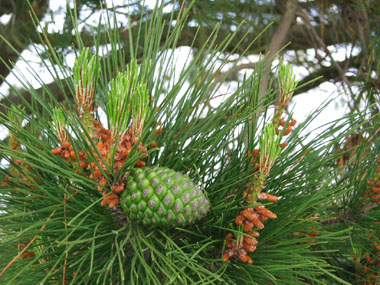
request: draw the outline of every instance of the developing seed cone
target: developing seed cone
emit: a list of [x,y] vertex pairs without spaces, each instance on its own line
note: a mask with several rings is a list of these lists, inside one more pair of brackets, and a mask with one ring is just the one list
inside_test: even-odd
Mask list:
[[208,200],[200,188],[194,185],[188,177],[180,173],[165,167],[146,167],[142,169],[135,169],[129,176],[126,183],[126,188],[123,192],[120,199],[120,205],[124,210],[126,215],[133,221],[149,226],[170,226],[190,224],[205,216],[210,208]]

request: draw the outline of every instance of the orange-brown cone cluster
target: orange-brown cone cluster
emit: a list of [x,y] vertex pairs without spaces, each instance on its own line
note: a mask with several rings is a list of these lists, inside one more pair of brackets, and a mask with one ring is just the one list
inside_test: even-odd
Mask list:
[[356,263],[356,267],[360,274],[356,275],[356,280],[361,281],[366,280],[367,282],[360,283],[360,284],[369,285],[375,285],[380,284],[380,277],[379,273],[380,263],[379,258],[380,260],[380,245],[374,243],[374,247],[378,250],[374,253],[376,254],[371,255],[368,253],[364,254],[365,260],[363,265],[361,261],[358,257],[354,257],[354,262]]
[[369,190],[366,192],[364,194],[365,197],[369,197],[372,204],[373,203],[380,204],[380,155],[378,155],[377,160],[377,170],[375,175],[372,180],[368,183]]
[[[354,259],[357,268],[361,275],[356,276],[356,280],[367,280],[369,281],[360,284],[371,285],[380,284],[380,242],[374,240],[373,236],[369,236],[373,241],[372,243],[373,251],[371,254],[367,252],[365,255],[365,259],[364,264],[356,256]],[[377,169],[376,173],[373,178],[368,184],[369,190],[365,192],[363,198],[368,204],[372,204],[371,208],[376,206],[376,205],[380,204],[380,155],[378,155],[377,160]],[[379,240],[380,238],[380,233],[376,233]],[[380,224],[380,222],[376,222],[376,224]]]
[[[289,135],[292,132],[294,125],[295,127],[296,121],[297,120],[293,120],[289,122],[288,125],[285,130],[283,135],[285,136]],[[284,127],[286,123],[285,120],[281,118],[279,122],[279,125],[283,127]],[[276,131],[277,134],[279,134],[284,130],[282,129],[281,129],[277,128]]]
[[[81,151],[76,154],[72,145],[69,141],[62,142],[62,145],[52,150],[52,153],[63,158],[68,162],[72,164],[75,169],[81,174],[85,173],[89,178],[99,183],[98,190],[101,191],[104,197],[101,204],[103,205],[107,205],[111,208],[118,205],[121,192],[124,190],[125,183],[122,181],[114,185],[110,185],[107,177],[118,173],[123,166],[134,145],[137,143],[138,139],[134,134],[133,128],[129,128],[128,132],[118,139],[118,145],[114,151],[115,139],[112,135],[111,131],[104,128],[99,122],[92,118],[92,123],[87,125],[92,126],[92,131],[91,135],[94,140],[98,140],[96,147],[98,151],[92,151],[96,161],[92,161],[87,156],[85,152]],[[140,153],[141,151],[141,158],[145,158],[149,155],[146,154],[147,148],[140,142],[137,148]],[[104,162],[111,162],[110,156],[115,150],[113,168],[112,174],[109,171]],[[135,167],[143,167],[147,164],[142,160],[138,160],[135,165]],[[111,189],[112,193],[110,193],[104,189]]]
[[[235,218],[235,222],[237,226],[243,226],[243,232],[247,235],[243,235],[239,238],[234,239],[234,234],[232,233],[227,234],[226,239],[226,246],[228,249],[224,252],[223,257],[224,260],[227,261],[234,255],[238,255],[241,261],[247,263],[252,264],[252,258],[247,255],[248,252],[253,252],[256,250],[258,242],[256,238],[259,237],[259,233],[253,229],[255,228],[264,229],[264,222],[269,218],[274,219],[278,216],[263,206],[259,206],[256,202],[257,206],[253,208],[247,208],[242,211],[240,215]],[[257,200],[266,200],[274,202],[278,200],[276,196],[265,193],[258,193]]]
[[[279,201],[277,196],[266,193],[260,191],[265,188],[265,181],[261,181],[257,178],[260,171],[258,160],[260,153],[260,149],[255,149],[251,152],[248,152],[248,158],[250,162],[254,167],[252,172],[256,174],[256,179],[253,183],[254,187],[247,187],[244,192],[243,195],[248,203],[255,206],[246,208],[234,219],[237,226],[242,227],[243,233],[238,234],[228,233],[226,237],[226,245],[227,249],[223,254],[222,258],[227,261],[232,257],[238,255],[241,261],[252,264],[252,258],[246,254],[255,251],[258,244],[257,237],[259,237],[259,233],[255,229],[264,229],[264,223],[268,218],[273,219],[277,218],[276,214],[269,210],[264,205],[260,205],[257,201],[262,200],[273,202]],[[278,110],[277,116],[273,119],[273,123],[276,127],[276,133],[279,134],[284,130],[277,127],[279,126],[285,127],[286,122],[281,116],[284,108]],[[288,123],[283,135],[286,136],[290,134],[297,121],[293,120]],[[283,150],[289,143],[285,142],[279,145]]]

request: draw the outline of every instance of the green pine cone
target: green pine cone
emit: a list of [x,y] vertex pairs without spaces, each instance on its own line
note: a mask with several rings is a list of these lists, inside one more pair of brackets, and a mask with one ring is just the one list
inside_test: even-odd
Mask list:
[[132,220],[147,226],[170,226],[191,224],[206,215],[210,207],[208,200],[200,189],[192,183],[188,176],[182,174],[171,169],[163,167],[146,167],[142,169],[135,169],[127,178],[126,188],[123,192],[120,199],[120,204],[127,216]]

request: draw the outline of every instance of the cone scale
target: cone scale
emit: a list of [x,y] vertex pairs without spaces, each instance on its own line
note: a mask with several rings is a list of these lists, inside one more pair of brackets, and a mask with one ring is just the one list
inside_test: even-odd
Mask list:
[[187,224],[192,224],[206,215],[210,207],[209,202],[202,190],[193,184],[189,177],[166,167],[147,167],[142,169],[135,169],[127,178],[126,188],[123,192],[120,199],[120,204],[127,216],[133,221],[146,226],[160,226],[164,227],[177,226],[183,226]]

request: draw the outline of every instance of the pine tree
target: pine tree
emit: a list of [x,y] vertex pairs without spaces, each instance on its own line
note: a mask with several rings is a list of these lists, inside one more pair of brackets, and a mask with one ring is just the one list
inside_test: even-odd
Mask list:
[[[233,41],[242,42],[237,31],[220,40],[219,25],[209,35],[194,58],[178,70],[174,50],[183,30],[191,6],[183,8],[178,16],[172,13],[170,30],[163,41],[163,6],[158,6],[147,24],[139,27],[145,35],[133,46],[135,34],[129,30],[130,50],[118,50],[119,34],[110,32],[105,38],[98,38],[93,50],[84,47],[80,32],[76,29],[76,41],[80,49],[73,68],[69,68],[62,55],[50,51],[46,62],[55,78],[71,78],[60,82],[60,90],[66,90],[64,102],[58,102],[53,92],[46,87],[43,95],[24,82],[34,99],[31,104],[24,101],[25,108],[13,104],[0,119],[10,133],[9,140],[0,145],[2,159],[0,197],[0,280],[5,284],[38,284],[42,283],[83,284],[302,284],[346,284],[361,283],[374,284],[379,281],[380,256],[379,163],[378,117],[371,117],[370,109],[355,113],[330,124],[330,128],[311,140],[303,131],[323,106],[305,122],[296,122],[285,109],[298,86],[290,65],[281,63],[274,68],[278,89],[270,92],[265,97],[259,96],[266,61],[257,64],[254,72],[240,81],[237,89],[229,94],[215,93],[223,82],[214,80],[229,59],[219,55]],[[141,198],[147,205],[127,211],[127,195],[138,189],[146,197],[135,176],[159,173],[163,168],[177,174],[180,180],[195,187],[180,186],[183,196],[197,188],[197,208],[205,205],[198,220],[159,224],[151,218],[159,212],[154,205]],[[186,200],[170,209],[176,217],[185,216]],[[111,32],[117,30],[111,24],[112,14],[105,16]],[[144,223],[143,211],[148,215],[150,224]],[[146,179],[151,186],[157,176]],[[221,97],[222,102],[213,106],[214,100]],[[132,59],[125,65],[127,51]],[[167,192],[174,193],[172,186],[167,186]],[[155,187],[156,199],[161,199]],[[130,213],[137,210],[136,217]],[[16,91],[23,102],[22,94]]]

